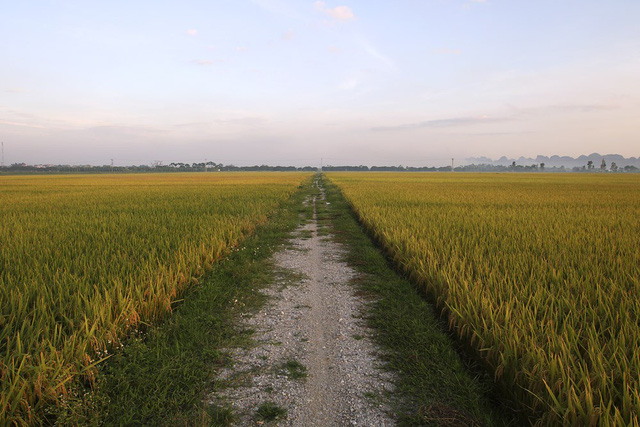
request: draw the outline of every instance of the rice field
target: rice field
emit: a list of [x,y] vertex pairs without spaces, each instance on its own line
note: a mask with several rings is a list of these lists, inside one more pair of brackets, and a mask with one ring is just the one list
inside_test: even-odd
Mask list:
[[640,175],[604,174],[507,174],[331,173],[326,176],[340,187],[361,221],[395,261],[425,292],[435,298],[458,336],[493,373],[499,384],[538,424],[588,425],[639,425],[640,404]]
[[209,267],[267,219],[298,187],[309,174],[299,173],[193,173],[183,174],[41,176],[0,176],[0,424],[22,425],[46,422],[46,408],[66,403],[75,381],[93,384],[96,364],[121,343],[125,335],[170,313],[183,291],[196,283]]

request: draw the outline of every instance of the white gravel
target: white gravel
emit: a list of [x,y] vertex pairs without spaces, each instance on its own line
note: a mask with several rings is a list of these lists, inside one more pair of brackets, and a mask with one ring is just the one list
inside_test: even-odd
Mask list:
[[[260,404],[270,401],[287,410],[287,416],[271,424],[281,426],[390,426],[394,424],[385,401],[386,394],[393,389],[393,376],[381,368],[381,363],[376,356],[379,351],[369,338],[370,333],[361,317],[366,307],[365,302],[354,294],[356,290],[349,282],[357,273],[344,262],[344,251],[337,243],[318,235],[318,227],[314,213],[313,220],[299,229],[289,245],[275,256],[276,265],[303,278],[283,286],[289,275],[283,275],[280,281],[267,290],[270,300],[256,315],[244,317],[241,327],[254,329],[255,347],[231,349],[234,367],[223,369],[216,378],[216,382],[230,384],[226,388],[209,396],[210,404],[231,405],[238,416],[236,423],[241,426],[262,424],[256,418],[256,410]],[[307,377],[300,379],[291,379],[282,367],[286,361],[297,361],[307,369]],[[313,205],[326,202],[320,198],[312,201]]]

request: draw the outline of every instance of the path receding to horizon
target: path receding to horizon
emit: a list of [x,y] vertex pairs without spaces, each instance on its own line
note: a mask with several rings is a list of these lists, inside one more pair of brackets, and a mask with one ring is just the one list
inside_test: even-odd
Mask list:
[[370,331],[366,326],[362,317],[367,302],[356,295],[357,289],[348,282],[357,274],[344,260],[344,249],[339,245],[320,233],[315,208],[316,204],[325,203],[324,192],[306,201],[313,204],[314,212],[312,219],[297,230],[284,248],[275,255],[275,265],[282,270],[281,280],[266,291],[271,300],[259,312],[244,319],[243,327],[255,329],[255,346],[247,349],[237,349],[232,352],[237,363],[219,373],[217,380],[234,384],[210,396],[211,403],[231,404],[238,416],[237,425],[248,425],[261,422],[261,405],[271,401],[272,407],[285,410],[278,425],[303,426],[343,426],[347,425],[376,426],[393,425],[384,395],[393,389],[391,374],[380,369],[382,363],[377,356],[379,351],[369,338]]

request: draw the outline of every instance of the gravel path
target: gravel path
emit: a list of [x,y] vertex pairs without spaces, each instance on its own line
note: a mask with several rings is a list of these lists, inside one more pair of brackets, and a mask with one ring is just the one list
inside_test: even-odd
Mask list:
[[288,412],[273,424],[280,426],[389,426],[394,424],[384,403],[386,393],[392,389],[392,375],[380,369],[381,363],[376,357],[378,350],[368,337],[370,333],[361,318],[366,303],[354,294],[355,289],[349,282],[357,273],[343,261],[344,251],[338,244],[319,235],[315,212],[316,203],[325,203],[323,196],[310,201],[314,207],[313,220],[298,230],[288,246],[275,256],[276,264],[285,271],[280,281],[267,290],[270,300],[259,313],[244,318],[242,328],[254,329],[255,347],[231,350],[235,365],[220,372],[216,381],[229,386],[209,396],[210,404],[231,405],[237,415],[236,425],[259,425],[264,423],[257,414],[258,406],[271,401]]

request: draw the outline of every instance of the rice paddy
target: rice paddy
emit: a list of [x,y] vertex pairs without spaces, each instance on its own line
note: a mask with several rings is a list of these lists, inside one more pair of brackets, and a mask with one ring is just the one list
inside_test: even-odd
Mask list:
[[640,175],[508,174],[452,174],[330,173],[328,178],[339,186],[360,220],[393,259],[447,313],[450,326],[492,372],[500,385],[534,420],[543,424],[588,425],[638,425],[640,410],[640,247]]
[[[363,225],[404,273],[435,301],[459,339],[490,372],[505,395],[518,404],[533,423],[575,425],[639,425],[640,400],[640,176],[629,174],[513,174],[331,173],[326,176],[339,187]],[[23,425],[56,421],[49,408],[64,406],[79,385],[88,390],[94,386],[97,366],[132,336],[167,317],[180,302],[184,291],[197,284],[210,267],[236,247],[286,201],[309,175],[304,173],[194,173],[188,174],[0,176],[0,424]]]
[[46,422],[46,408],[64,405],[75,383],[94,384],[95,365],[120,346],[123,338],[170,313],[184,291],[195,284],[211,265],[235,247],[298,189],[308,173],[196,173],[181,174],[41,176],[5,176],[0,178],[0,424],[28,424]]

